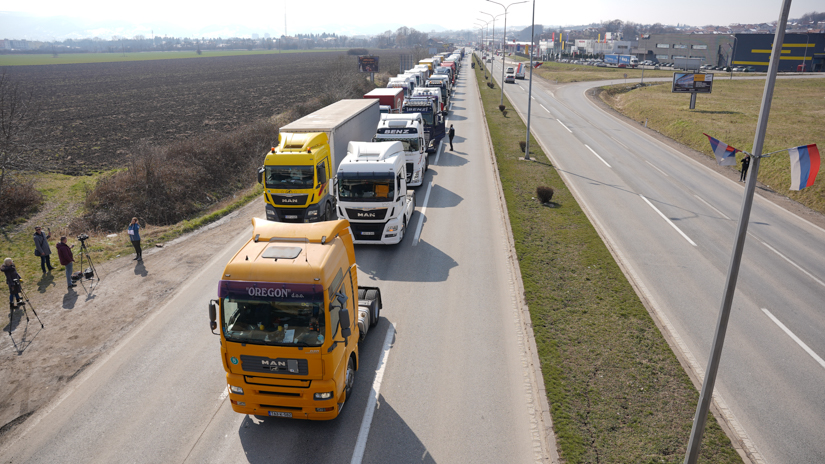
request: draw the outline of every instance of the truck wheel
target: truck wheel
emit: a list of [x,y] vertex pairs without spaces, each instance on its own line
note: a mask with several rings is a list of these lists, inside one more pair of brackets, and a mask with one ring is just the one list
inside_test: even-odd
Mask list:
[[358,291],[358,299],[361,300],[365,300],[366,290],[361,288],[359,288]]
[[372,301],[373,310],[373,314],[371,316],[370,326],[373,327],[377,325],[380,315],[380,303],[378,300],[378,292],[375,290],[366,291],[365,299]]
[[344,404],[348,401],[352,393],[356,371],[355,370],[355,365],[354,361],[351,356],[348,361],[346,373],[345,388],[345,395]]
[[333,213],[332,205],[328,202],[326,205],[325,210],[325,221],[330,221],[336,219],[338,217],[334,218],[332,217]]

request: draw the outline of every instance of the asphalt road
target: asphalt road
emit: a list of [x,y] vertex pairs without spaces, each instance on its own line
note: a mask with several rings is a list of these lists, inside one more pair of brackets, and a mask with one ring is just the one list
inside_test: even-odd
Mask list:
[[[334,421],[318,422],[250,417],[233,412],[226,396],[225,374],[220,362],[219,339],[208,331],[207,301],[215,297],[216,283],[225,264],[252,232],[228,238],[225,250],[217,255],[107,355],[88,368],[53,401],[13,432],[0,454],[5,462],[137,462],[142,463],[201,462],[395,462],[496,462],[523,463],[543,460],[533,392],[508,253],[508,245],[474,79],[466,69],[460,78],[449,120],[456,128],[455,152],[445,149],[432,159],[426,183],[417,189],[417,210],[402,244],[392,247],[356,247],[360,284],[380,286],[384,302],[381,320],[361,345],[361,366],[355,379],[354,394],[341,416]],[[362,420],[371,413],[370,389],[381,387],[371,423]],[[381,378],[376,375],[379,360],[384,360]]]
[[[652,305],[665,316],[702,372],[706,368],[721,301],[745,184],[731,181],[624,122],[605,113],[588,100],[584,91],[602,83],[585,82],[556,87],[536,78],[533,84],[531,129],[597,225]],[[825,463],[825,336],[825,231],[757,195],[753,208],[716,388],[763,458],[770,463]],[[523,115],[527,114],[529,79],[505,86],[505,94]],[[494,74],[498,79],[501,68],[497,59]]]

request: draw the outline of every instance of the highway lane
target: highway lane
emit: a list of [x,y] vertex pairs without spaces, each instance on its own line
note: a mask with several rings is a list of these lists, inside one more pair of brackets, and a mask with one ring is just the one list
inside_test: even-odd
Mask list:
[[[220,362],[218,337],[208,332],[206,303],[212,296],[224,265],[251,233],[251,228],[226,239],[228,246],[109,354],[88,368],[54,401],[36,413],[7,442],[1,453],[7,462],[343,462],[535,462],[543,459],[534,391],[524,346],[524,338],[507,251],[507,240],[474,81],[467,70],[460,79],[450,119],[457,131],[455,152],[443,151],[432,161],[425,185],[417,189],[418,207],[410,226],[424,219],[418,242],[410,229],[401,245],[390,247],[356,247],[360,284],[379,284],[385,302],[381,320],[361,345],[361,365],[356,377],[354,393],[340,417],[327,423],[251,417],[233,413],[226,397],[225,375]],[[360,454],[356,446],[380,358],[386,361],[376,409]],[[264,212],[261,201],[234,220],[245,221]],[[431,189],[426,211],[422,216],[424,191]],[[382,351],[389,332],[389,352]]]
[[[745,185],[728,180],[628,124],[611,117],[591,103],[583,93],[595,83],[577,83],[556,87],[536,78],[533,85],[532,130],[599,227],[630,273],[634,275],[651,303],[666,316],[701,371],[706,368]],[[825,366],[816,357],[825,357],[825,311],[825,231],[757,196],[754,206],[716,388],[767,463],[825,462],[825,447],[821,438],[825,423]],[[523,115],[527,110],[527,80],[516,85],[505,84],[505,93]],[[791,338],[767,313],[786,326],[810,351]]]

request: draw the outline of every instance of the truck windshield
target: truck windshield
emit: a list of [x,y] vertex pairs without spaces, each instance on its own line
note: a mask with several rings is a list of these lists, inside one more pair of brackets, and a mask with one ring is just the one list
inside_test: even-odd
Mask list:
[[379,202],[392,201],[395,196],[395,178],[392,172],[383,172],[379,173],[367,172],[338,172],[339,198],[343,201],[350,201]]
[[420,147],[419,143],[419,139],[417,135],[413,138],[403,138],[381,137],[377,136],[373,138],[373,142],[391,142],[398,141],[402,143],[404,151],[409,152],[415,152],[419,151]]
[[223,330],[226,340],[235,342],[255,344],[285,346],[321,346],[324,340],[325,328],[325,317],[321,301],[284,302],[280,301],[264,301],[253,299],[239,299],[228,297],[222,299]]
[[314,171],[313,166],[265,166],[265,183],[267,188],[276,189],[310,189],[314,187]]

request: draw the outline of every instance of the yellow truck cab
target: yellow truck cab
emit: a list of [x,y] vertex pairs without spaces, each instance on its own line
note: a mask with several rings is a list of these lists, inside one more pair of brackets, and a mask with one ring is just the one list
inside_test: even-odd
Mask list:
[[428,67],[429,71],[429,75],[431,75],[434,71],[434,60],[431,58],[427,58],[429,59],[424,59],[418,62],[419,65],[425,65]]
[[370,141],[380,118],[379,100],[371,99],[348,99],[339,101],[281,127],[278,135],[279,145],[271,149],[265,156],[263,165],[258,171],[258,182],[265,186],[266,218],[272,221],[298,223],[309,223],[337,219],[335,198],[330,188],[330,180],[345,156],[349,141]]
[[233,410],[239,413],[316,420],[326,420],[336,418],[350,395],[359,361],[358,343],[378,321],[381,307],[380,290],[372,287],[358,287],[353,241],[348,221],[340,220],[309,224],[285,224],[254,218],[252,237],[234,256],[226,266],[218,285],[218,299],[210,301],[209,310],[212,331],[221,336],[221,355]]

